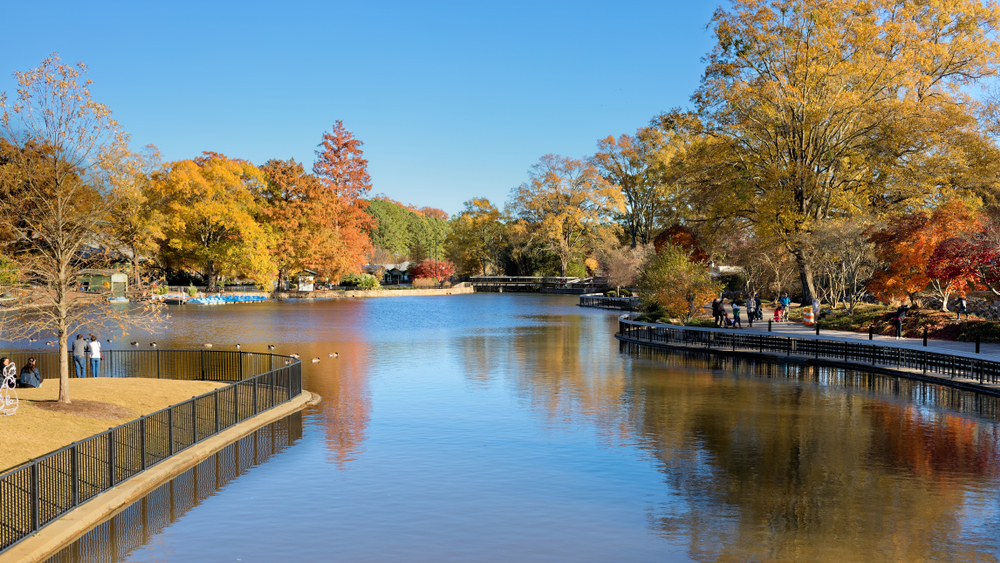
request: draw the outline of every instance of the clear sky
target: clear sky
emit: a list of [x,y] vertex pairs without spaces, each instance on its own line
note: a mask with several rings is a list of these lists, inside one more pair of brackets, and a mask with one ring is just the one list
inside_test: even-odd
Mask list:
[[152,142],[168,160],[191,158],[209,150],[261,164],[271,158],[294,158],[310,167],[321,136],[338,119],[363,142],[374,191],[409,204],[438,207],[454,215],[470,197],[484,196],[501,206],[540,156],[551,153],[578,158],[594,154],[598,138],[632,132],[663,111],[687,105],[704,69],[701,59],[712,47],[712,34],[707,28],[715,3],[663,1],[655,2],[538,1],[464,2],[73,2],[7,2],[2,11],[5,22],[0,39],[0,91],[14,94],[13,71],[35,68],[49,53],[58,52],[64,62],[88,64],[94,99],[109,106],[137,148]]

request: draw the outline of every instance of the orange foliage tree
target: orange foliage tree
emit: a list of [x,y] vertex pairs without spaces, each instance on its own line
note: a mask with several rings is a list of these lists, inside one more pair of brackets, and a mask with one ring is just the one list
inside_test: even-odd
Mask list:
[[979,216],[969,205],[961,201],[951,201],[930,212],[923,211],[903,215],[891,220],[888,225],[869,234],[869,239],[875,246],[875,251],[883,266],[876,272],[866,286],[881,300],[888,301],[907,298],[912,302],[917,303],[916,294],[925,290],[929,286],[942,297],[943,303],[947,303],[948,297],[956,288],[957,279],[935,278],[928,274],[928,266],[933,253],[942,242],[958,233],[973,230],[979,225]]
[[337,120],[331,133],[325,133],[312,170],[326,189],[321,202],[317,202],[317,219],[332,232],[330,251],[323,266],[319,271],[335,282],[345,274],[359,271],[366,261],[366,255],[371,251],[371,244],[368,234],[375,226],[373,218],[365,212],[367,202],[363,199],[371,189],[371,180],[367,170],[368,161],[363,158],[362,141],[354,138],[352,133],[344,128],[342,121]]
[[433,278],[440,282],[447,280],[454,273],[455,267],[452,262],[444,260],[426,259],[413,269],[413,276],[415,279],[428,278]]

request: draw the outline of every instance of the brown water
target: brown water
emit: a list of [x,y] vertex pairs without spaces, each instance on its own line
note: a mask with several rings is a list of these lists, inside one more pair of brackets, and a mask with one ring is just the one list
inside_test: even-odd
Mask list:
[[474,295],[176,308],[169,334],[155,335],[162,347],[193,347],[210,340],[220,350],[240,342],[244,350],[263,350],[273,342],[281,353],[299,352],[306,361],[305,387],[325,397],[282,435],[295,436],[219,483],[202,478],[197,502],[146,501],[142,514],[159,518],[157,527],[135,527],[137,508],[89,534],[59,555],[58,561],[883,561],[895,560],[996,561],[1000,553],[1000,440],[996,399],[883,376],[682,356],[621,352],[613,338],[616,322],[612,313],[575,307],[576,297],[480,294]]

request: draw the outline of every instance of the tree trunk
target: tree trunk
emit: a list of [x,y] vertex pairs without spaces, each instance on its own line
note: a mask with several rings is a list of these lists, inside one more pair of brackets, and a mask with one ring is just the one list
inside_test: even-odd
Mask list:
[[799,272],[802,290],[802,297],[801,302],[802,306],[811,306],[813,297],[816,293],[812,265],[807,259],[801,247],[790,250],[795,257]]
[[57,335],[59,345],[59,387],[58,402],[67,404],[71,403],[69,392],[69,368],[70,370],[69,359],[68,334],[64,328],[59,328]]
[[205,281],[207,287],[207,291],[215,290],[216,282],[216,273],[214,263],[208,265],[204,273]]

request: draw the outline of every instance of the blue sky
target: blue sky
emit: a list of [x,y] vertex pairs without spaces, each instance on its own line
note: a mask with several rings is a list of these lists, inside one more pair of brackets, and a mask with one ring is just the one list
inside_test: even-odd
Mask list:
[[65,62],[85,62],[90,68],[94,100],[108,104],[136,147],[154,143],[168,160],[191,158],[208,149],[261,164],[271,158],[294,158],[311,166],[320,137],[338,118],[363,142],[375,192],[408,203],[438,207],[454,215],[470,197],[484,196],[501,206],[540,156],[550,153],[579,158],[594,153],[599,138],[633,132],[660,112],[687,105],[704,69],[701,59],[712,47],[712,35],[706,27],[716,4],[695,2],[272,2],[74,2],[9,3],[4,8],[5,30],[0,36],[0,91],[14,92],[13,71],[34,68],[49,54],[57,51]]

